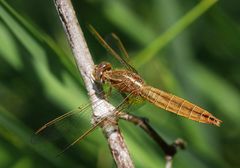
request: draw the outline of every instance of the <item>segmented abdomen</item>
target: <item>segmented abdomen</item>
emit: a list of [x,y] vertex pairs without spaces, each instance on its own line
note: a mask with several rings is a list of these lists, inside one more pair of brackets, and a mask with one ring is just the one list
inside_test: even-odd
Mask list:
[[176,114],[187,118],[198,122],[216,125],[216,126],[220,126],[220,125],[222,121],[213,116],[212,114],[194,104],[191,103],[183,99],[176,96],[150,86],[143,86],[141,90],[141,91],[140,95],[147,100],[152,103],[159,107]]

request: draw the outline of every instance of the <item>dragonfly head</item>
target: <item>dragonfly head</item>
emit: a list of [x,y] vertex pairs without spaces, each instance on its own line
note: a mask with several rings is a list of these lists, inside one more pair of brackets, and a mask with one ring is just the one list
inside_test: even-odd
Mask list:
[[96,65],[94,71],[93,75],[96,81],[102,83],[106,82],[105,81],[105,77],[103,76],[104,72],[111,70],[112,68],[111,64],[107,62],[101,62],[100,64]]

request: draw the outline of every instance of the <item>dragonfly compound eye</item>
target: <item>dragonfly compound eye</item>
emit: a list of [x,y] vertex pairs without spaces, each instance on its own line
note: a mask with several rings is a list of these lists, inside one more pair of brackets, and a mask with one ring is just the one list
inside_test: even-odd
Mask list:
[[105,81],[104,74],[105,71],[108,71],[112,69],[111,64],[107,62],[104,62],[100,63],[101,64],[95,66],[95,69],[93,75],[96,81],[102,83],[106,82]]
[[100,70],[101,68],[103,72],[106,71],[108,71],[112,69],[112,67],[110,63],[106,62],[103,62],[99,64]]

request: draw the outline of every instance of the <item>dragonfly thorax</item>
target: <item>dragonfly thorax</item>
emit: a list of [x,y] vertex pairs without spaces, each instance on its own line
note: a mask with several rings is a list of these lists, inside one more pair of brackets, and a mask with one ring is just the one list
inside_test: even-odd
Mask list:
[[106,62],[101,62],[100,64],[96,65],[94,70],[93,75],[95,79],[95,81],[102,83],[105,83],[104,74],[103,76],[104,72],[109,71],[113,68],[112,67],[110,63]]

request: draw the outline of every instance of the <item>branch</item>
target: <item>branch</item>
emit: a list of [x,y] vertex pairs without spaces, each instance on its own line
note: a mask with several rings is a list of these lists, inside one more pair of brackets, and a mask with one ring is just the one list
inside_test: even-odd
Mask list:
[[125,113],[121,113],[120,116],[121,119],[125,119],[123,120],[129,121],[143,129],[162,149],[165,155],[166,163],[166,168],[171,168],[172,166],[172,160],[177,151],[178,148],[183,149],[185,149],[185,142],[181,139],[176,139],[174,143],[169,145],[151,126],[149,123],[148,119],[139,117],[134,115]]
[[[72,5],[70,0],[54,0],[55,5],[64,28],[66,33],[78,68],[81,74],[92,103],[93,113],[93,120],[95,123],[102,118],[107,116],[111,116],[115,108],[110,104],[102,98],[102,88],[94,83],[92,79],[91,80],[92,73],[94,69],[94,64],[88,48],[81,29],[77,19]],[[123,138],[120,132],[118,127],[117,122],[103,122],[101,126],[104,133],[108,141],[109,146],[114,159],[118,168],[133,168],[134,166],[131,159]],[[93,106],[93,102],[97,101],[103,101],[97,106]]]

